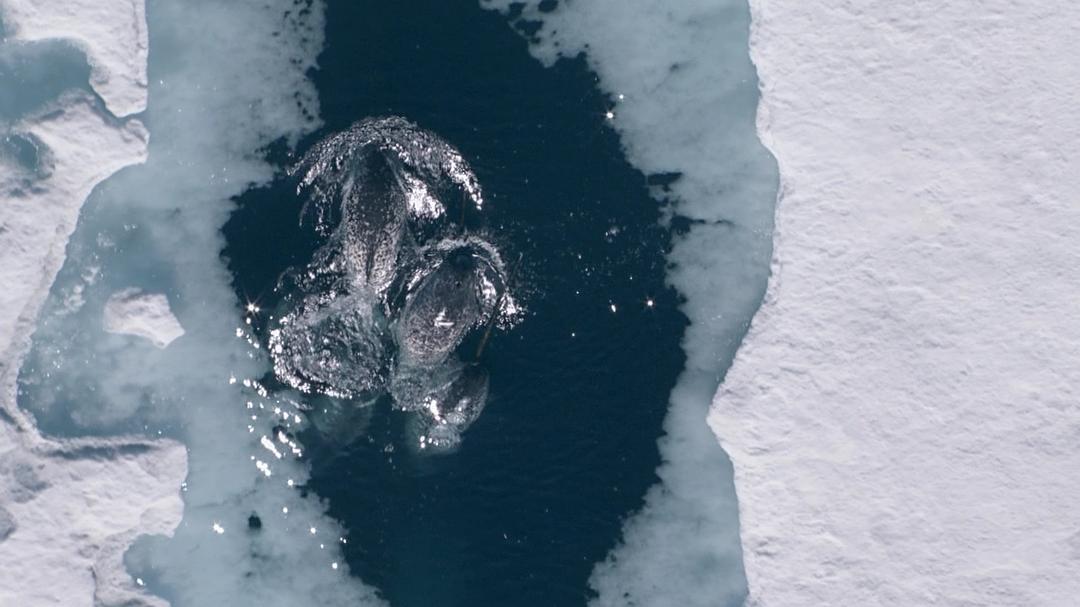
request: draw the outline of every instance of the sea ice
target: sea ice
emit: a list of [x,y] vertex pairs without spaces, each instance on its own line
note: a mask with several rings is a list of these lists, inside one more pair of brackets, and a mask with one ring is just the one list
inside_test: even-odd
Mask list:
[[1080,81],[1080,5],[1070,2],[1021,3],[1004,0],[934,3],[751,0],[754,16],[752,51],[762,77],[761,135],[779,160],[782,180],[772,278],[767,297],[714,403],[710,421],[734,463],[751,604],[763,607],[972,606],[1071,607],[1080,595],[1080,349],[1080,177],[1080,111],[1074,90]]
[[120,291],[109,297],[104,307],[103,325],[106,332],[131,335],[151,340],[158,348],[163,348],[184,334],[182,326],[170,310],[168,300],[164,294],[145,293],[138,289],[131,288]]
[[16,606],[61,605],[139,605],[149,607],[164,607],[168,603],[147,594],[126,572],[122,560],[124,552],[138,534],[170,534],[180,520],[183,507],[177,490],[186,473],[186,455],[183,446],[173,441],[142,442],[82,441],[59,444],[41,441],[29,442],[8,435],[16,446],[0,453],[0,604]]
[[147,102],[147,65],[148,39],[144,2],[140,0],[3,0],[0,4],[0,13],[8,35],[22,41],[62,40],[75,45],[84,51],[91,68],[90,84],[101,97],[110,113],[117,117],[124,117],[144,110]]
[[0,231],[0,251],[4,251],[4,263],[0,265],[0,282],[10,287],[0,290],[0,309],[6,312],[0,320],[0,347],[4,348],[0,369],[14,374],[27,344],[33,321],[64,259],[63,252],[83,202],[97,184],[122,167],[145,161],[149,134],[140,122],[131,119],[119,125],[101,114],[90,97],[83,92],[71,92],[58,102],[59,108],[25,119],[11,130],[34,140],[44,164],[38,170],[45,176],[27,175],[12,165],[0,165],[0,189],[4,196],[2,208],[4,229]]
[[[43,439],[16,403],[16,374],[29,345],[33,324],[64,258],[64,250],[84,201],[96,185],[119,169],[146,160],[147,131],[137,120],[116,121],[86,92],[73,91],[56,100],[41,100],[45,105],[8,128],[8,141],[23,141],[23,157],[0,157],[0,280],[5,286],[0,293],[0,593],[2,605],[41,605],[138,604],[157,607],[165,604],[139,589],[120,562],[125,549],[138,534],[170,533],[179,520],[182,508],[177,491],[186,469],[184,448],[175,442],[91,439],[58,441]],[[62,25],[72,12],[95,5],[97,14],[120,10],[131,17],[120,31],[87,22],[79,38],[87,47],[138,44],[138,31],[145,31],[141,2],[25,2],[0,0],[7,43],[20,43],[52,36],[45,26]],[[98,77],[99,93],[125,108],[137,111],[141,92],[124,89],[122,74],[130,74],[130,62],[109,63],[115,58],[106,54],[95,58],[99,75],[119,73],[121,84],[113,87]]]

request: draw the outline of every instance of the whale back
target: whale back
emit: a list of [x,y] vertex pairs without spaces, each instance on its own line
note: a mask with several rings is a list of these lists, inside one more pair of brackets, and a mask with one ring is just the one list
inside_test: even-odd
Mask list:
[[354,280],[377,294],[384,294],[395,278],[399,258],[407,232],[408,211],[405,195],[392,160],[380,151],[372,149],[354,159],[357,165],[348,175],[342,187],[342,209],[341,244],[347,266]]
[[445,360],[461,343],[471,330],[484,324],[494,311],[494,302],[490,293],[491,285],[501,284],[494,266],[483,249],[469,245],[462,245],[448,251],[435,268],[420,280],[416,286],[407,296],[399,324],[398,336],[404,360],[416,365],[429,366]]

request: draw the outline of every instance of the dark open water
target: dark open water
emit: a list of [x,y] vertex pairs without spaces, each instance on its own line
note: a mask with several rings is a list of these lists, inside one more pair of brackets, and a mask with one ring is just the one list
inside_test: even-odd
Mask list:
[[[401,115],[438,134],[459,149],[477,172],[487,198],[485,221],[506,256],[524,256],[515,280],[529,314],[514,330],[495,334],[483,357],[491,376],[491,398],[481,418],[466,432],[462,449],[445,457],[418,457],[401,447],[401,418],[377,409],[365,436],[346,447],[304,436],[314,471],[308,488],[328,501],[330,512],[349,528],[346,557],[353,572],[377,587],[394,606],[556,606],[585,604],[589,572],[617,543],[623,519],[640,506],[659,462],[656,445],[669,393],[685,359],[678,345],[687,321],[676,309],[676,295],[664,286],[664,254],[670,238],[658,225],[659,203],[648,196],[645,176],[628,165],[603,115],[610,105],[581,60],[546,69],[528,55],[525,41],[497,14],[481,10],[475,0],[329,2],[327,44],[314,77],[320,93],[325,128],[302,146],[367,116]],[[292,181],[284,177],[270,187],[247,193],[226,229],[229,262],[242,298],[267,297],[281,270],[306,261],[315,243],[297,227],[299,208]]]

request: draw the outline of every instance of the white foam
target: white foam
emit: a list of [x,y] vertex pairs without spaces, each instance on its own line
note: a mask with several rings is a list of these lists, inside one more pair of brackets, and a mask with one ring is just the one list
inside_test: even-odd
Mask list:
[[111,114],[120,117],[144,111],[147,99],[147,63],[148,43],[144,4],[142,0],[113,1],[91,0],[3,0],[0,4],[0,12],[8,36],[24,41],[63,40],[75,45],[84,51],[91,69],[90,84],[103,100]]
[[981,605],[1072,606],[1080,595],[1080,448],[1080,354],[1080,246],[1080,185],[1075,166],[1080,153],[1080,107],[1075,102],[1075,84],[1080,81],[1080,6],[1070,2],[809,3],[798,0],[754,0],[753,54],[763,79],[761,133],[779,160],[783,184],[770,292],[716,400],[710,420],[734,461],[751,598],[760,606]]
[[138,289],[128,288],[113,294],[106,302],[103,317],[104,330],[113,333],[131,335],[149,340],[162,349],[184,334],[183,328],[171,311],[167,297],[163,294],[145,293]]
[[[543,23],[530,48],[546,64],[582,53],[613,101],[606,118],[620,135],[628,160],[646,174],[681,173],[681,177],[670,186],[671,212],[691,221],[688,233],[675,239],[668,280],[687,298],[683,310],[691,322],[683,341],[688,363],[673,392],[660,449],[663,462],[657,472],[662,481],[647,494],[643,510],[626,521],[621,544],[595,569],[589,583],[600,593],[595,605],[720,605],[741,602],[745,589],[737,530],[737,513],[728,461],[705,422],[708,406],[720,378],[764,291],[770,253],[776,168],[755,136],[756,77],[747,52],[748,7],[741,0],[674,2],[663,0],[597,0],[589,2],[561,2],[553,12],[540,12],[538,1],[524,5],[523,17]],[[509,11],[514,2],[501,0],[484,4]]]

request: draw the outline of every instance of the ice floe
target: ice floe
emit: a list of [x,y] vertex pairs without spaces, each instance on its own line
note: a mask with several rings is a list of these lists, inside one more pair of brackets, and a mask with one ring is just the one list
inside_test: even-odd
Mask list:
[[158,293],[145,293],[138,289],[132,288],[114,293],[105,303],[103,323],[104,330],[112,333],[132,335],[150,340],[158,347],[163,348],[184,334],[182,326],[172,313],[166,296]]

